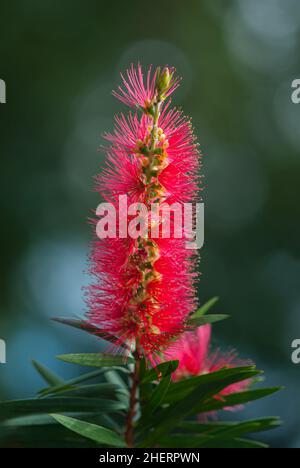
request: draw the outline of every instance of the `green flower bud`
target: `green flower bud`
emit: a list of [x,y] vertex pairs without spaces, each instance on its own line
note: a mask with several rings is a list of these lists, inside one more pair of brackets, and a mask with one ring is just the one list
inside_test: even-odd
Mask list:
[[156,84],[157,90],[159,95],[162,95],[167,92],[170,87],[173,73],[172,75],[168,67],[165,67],[162,71],[158,70],[157,80]]

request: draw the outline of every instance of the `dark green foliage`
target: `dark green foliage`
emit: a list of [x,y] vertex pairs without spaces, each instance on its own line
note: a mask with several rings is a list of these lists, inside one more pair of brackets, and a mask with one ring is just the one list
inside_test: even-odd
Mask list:
[[[70,447],[104,446],[124,447],[124,428],[129,399],[128,392],[130,364],[124,362],[122,367],[117,366],[112,370],[106,367],[65,382],[40,364],[33,363],[48,386],[40,391],[36,399],[0,402],[0,447],[18,442],[21,446]],[[178,362],[166,362],[153,369],[147,369],[141,365],[140,403],[137,419],[135,423],[136,447],[180,447],[184,448],[217,447],[233,447],[262,448],[266,445],[245,438],[245,436],[275,428],[280,424],[278,418],[269,418],[233,423],[214,422],[200,423],[197,419],[197,415],[248,402],[274,394],[279,388],[256,389],[229,395],[221,399],[215,399],[215,395],[231,384],[255,377],[261,373],[253,367],[227,368],[213,373],[176,382],[171,381],[171,373],[177,368]],[[95,367],[114,359],[106,355],[105,358],[99,354],[97,362],[94,354],[92,358]],[[86,384],[87,380],[103,378],[101,382]],[[82,364],[86,358],[86,357],[74,360]],[[91,359],[87,358],[90,366]]]
[[[45,447],[125,447],[126,418],[130,407],[130,390],[132,374],[135,364],[133,357],[124,358],[120,355],[96,354],[70,354],[59,356],[59,359],[72,364],[97,368],[98,369],[67,381],[58,376],[41,364],[34,361],[34,366],[45,382],[47,386],[39,391],[35,399],[0,402],[0,446]],[[209,413],[238,405],[243,405],[261,398],[269,396],[278,391],[279,387],[253,389],[220,397],[220,393],[228,386],[251,379],[254,383],[262,373],[253,366],[230,368],[224,368],[212,373],[188,378],[177,382],[172,381],[172,374],[178,367],[178,361],[163,362],[154,368],[149,368],[143,358],[138,365],[138,400],[135,406],[134,435],[135,433],[135,447],[198,448],[230,447],[235,448],[263,448],[267,446],[246,437],[250,435],[277,428],[281,422],[276,418],[269,418],[229,423],[209,421]],[[205,315],[218,299],[214,298],[191,316],[188,325],[192,327],[215,322],[227,317],[222,315]],[[83,322],[64,320],[59,321],[75,327],[84,328]],[[114,340],[106,336],[109,342]],[[201,414],[202,422],[198,421]]]

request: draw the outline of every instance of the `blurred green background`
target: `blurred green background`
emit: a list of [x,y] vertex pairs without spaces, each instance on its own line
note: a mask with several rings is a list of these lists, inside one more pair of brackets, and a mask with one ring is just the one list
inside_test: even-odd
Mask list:
[[231,314],[231,320],[215,326],[214,342],[217,346],[237,348],[242,357],[250,357],[266,371],[267,385],[285,385],[286,389],[281,394],[247,407],[243,416],[281,415],[285,423],[282,429],[270,433],[265,440],[274,446],[300,447],[300,368],[291,363],[291,340],[300,337],[300,187],[299,180],[300,152],[300,107],[291,102],[291,81],[300,77],[300,4],[298,0],[205,0],[139,2],[31,0],[0,3],[0,76],[7,84],[7,104],[0,104],[1,180],[0,185],[1,228],[0,337],[7,341],[7,365],[0,365],[0,399],[31,396],[43,384],[30,365],[33,357],[68,377],[78,370],[55,360],[55,355],[70,352],[86,352],[100,348],[94,338],[50,321],[50,317],[82,314],[85,309],[81,287],[91,281],[84,272],[91,233],[87,218],[100,199],[92,190],[93,177],[103,166],[103,155],[96,150],[101,143],[101,133],[112,128],[113,114],[125,108],[111,96],[111,89],[119,83],[119,71],[140,60],[144,64],[175,65],[184,82],[174,99],[193,119],[204,156],[206,220],[205,245],[201,252],[201,280],[198,296],[202,302],[217,294],[221,299],[214,311]]

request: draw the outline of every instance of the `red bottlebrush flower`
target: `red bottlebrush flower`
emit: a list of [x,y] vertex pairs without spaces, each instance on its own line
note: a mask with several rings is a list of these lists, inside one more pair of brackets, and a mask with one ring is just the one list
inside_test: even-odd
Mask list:
[[[151,217],[146,217],[148,237],[133,238],[127,235],[117,235],[113,238],[95,239],[91,255],[91,272],[96,279],[89,289],[88,300],[88,320],[107,334],[115,336],[120,344],[126,343],[132,349],[137,346],[153,362],[157,353],[164,350],[174,338],[185,329],[185,321],[196,306],[194,284],[196,279],[195,268],[195,252],[186,248],[187,235],[183,232],[182,238],[176,238],[172,228],[168,238],[152,236],[151,225],[156,222],[161,226],[162,218],[158,217],[158,221]],[[151,67],[147,75],[147,85],[143,84],[141,66],[136,70],[132,67],[127,73],[125,97],[116,96],[128,104],[144,106],[144,101],[150,102],[147,113],[116,117],[114,134],[104,135],[111,145],[105,149],[107,156],[107,165],[104,171],[96,177],[97,184],[96,189],[115,209],[117,227],[116,231],[120,234],[121,226],[120,217],[128,208],[119,206],[120,196],[126,196],[128,207],[133,203],[143,203],[150,211],[151,203],[172,205],[175,201],[182,207],[184,203],[195,201],[198,189],[199,154],[189,119],[176,109],[170,110],[165,98],[178,86],[178,79],[174,77],[174,72],[164,68],[162,72],[156,70],[151,78]],[[127,232],[131,219],[129,215],[124,227]],[[175,225],[172,217],[171,228]]]
[[[194,201],[199,187],[199,155],[190,120],[181,111],[174,109],[169,110],[167,104],[158,119],[158,127],[161,134],[157,143],[156,147],[162,149],[167,155],[167,162],[164,168],[158,175],[158,179],[168,195],[168,203],[181,202],[181,203]],[[122,114],[116,117],[114,134],[106,134],[105,138],[112,144],[112,151],[108,156],[109,166],[104,173],[97,177],[99,183],[98,188],[101,193],[119,195],[125,192],[120,182],[126,180],[127,194],[139,193],[141,189],[141,178],[138,172],[141,163],[137,157],[133,158],[129,155],[138,155],[141,150],[141,146],[149,137],[149,127],[151,127],[152,117],[144,115],[140,118],[135,114],[129,114],[128,119]]]
[[[178,360],[179,364],[178,368],[172,375],[173,380],[178,381],[193,376],[197,376],[212,373],[226,367],[233,368],[243,366],[253,365],[252,361],[241,360],[234,351],[223,353],[219,350],[213,353],[209,352],[211,337],[211,325],[204,325],[191,332],[186,332],[180,336],[180,338],[167,349],[164,354],[168,360]],[[220,397],[247,390],[252,381],[246,380],[229,386],[220,392],[219,397]],[[231,408],[224,408],[227,410],[240,409],[243,407],[239,406]]]

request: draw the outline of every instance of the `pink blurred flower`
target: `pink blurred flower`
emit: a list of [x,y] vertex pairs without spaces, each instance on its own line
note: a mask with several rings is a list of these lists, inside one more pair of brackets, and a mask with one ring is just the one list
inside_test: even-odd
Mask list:
[[[252,361],[239,359],[237,353],[232,351],[223,354],[220,350],[210,353],[211,329],[211,325],[204,325],[191,332],[186,332],[180,336],[180,338],[167,349],[164,354],[165,358],[169,360],[178,360],[179,364],[178,368],[172,375],[173,380],[178,381],[193,376],[197,376],[212,373],[227,367],[232,368],[253,365]],[[244,391],[251,385],[252,380],[248,380],[236,383],[229,386],[220,392],[215,398],[217,399],[227,395]],[[229,407],[223,409],[230,410],[242,409],[241,405],[233,408]]]

